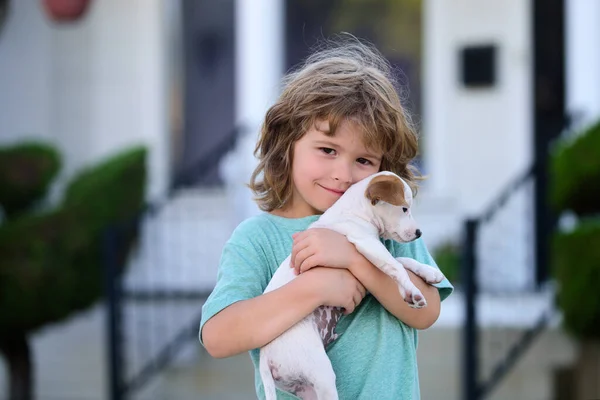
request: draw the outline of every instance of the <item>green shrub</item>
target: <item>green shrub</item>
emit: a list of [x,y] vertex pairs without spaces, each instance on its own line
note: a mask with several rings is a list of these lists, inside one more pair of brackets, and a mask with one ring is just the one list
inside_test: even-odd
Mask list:
[[[71,312],[83,307],[90,302],[81,299],[98,296],[98,286],[101,282],[98,247],[93,243],[93,237],[87,228],[77,220],[76,216],[62,209],[40,215],[23,217],[13,223],[4,224],[0,228],[0,313],[0,325],[7,331],[30,332],[50,322],[61,320]],[[84,263],[83,257],[89,257]],[[75,259],[82,262],[75,264]]]
[[571,210],[580,215],[592,214],[600,211],[600,121],[572,140],[567,140],[559,144],[553,153],[551,160],[551,202],[558,211]]
[[551,201],[557,211],[573,211],[580,219],[572,232],[558,232],[554,234],[551,260],[553,272],[558,284],[558,302],[563,313],[565,327],[577,337],[600,339],[600,296],[596,295],[597,284],[600,280],[600,220],[597,216],[600,210],[600,120],[574,138],[561,141],[553,152],[550,163],[551,167],[550,174]]
[[141,210],[145,190],[146,172],[146,150],[141,147],[136,147],[112,157],[99,165],[83,171],[67,186],[63,207],[76,209],[80,218],[84,218],[87,224],[92,225],[96,228],[105,227],[108,220],[114,223],[123,222],[132,217],[133,213]]
[[[81,173],[69,186],[64,202],[58,209],[41,214],[22,216],[0,225],[0,324],[3,332],[29,332],[52,322],[58,322],[73,313],[88,308],[102,296],[102,259],[103,233],[107,226],[134,219],[143,207],[146,177],[145,166],[146,151],[142,147],[123,153]],[[121,249],[120,268],[125,265],[127,251],[136,233],[135,229],[129,229],[126,233],[125,249]]]
[[564,314],[564,323],[566,328],[578,337],[583,338],[600,339],[600,295],[598,295],[598,282],[600,282],[600,219],[588,219],[580,223],[574,231],[567,233],[556,233],[552,248],[553,269],[559,285],[558,303]]
[[60,155],[54,147],[47,144],[28,142],[0,149],[0,204],[9,218],[13,215],[24,212],[30,208],[34,203],[44,198],[53,180],[59,172],[61,165]]
[[433,252],[435,260],[441,270],[449,281],[455,285],[460,284],[461,256],[461,249],[459,245],[451,242],[447,242],[437,247]]

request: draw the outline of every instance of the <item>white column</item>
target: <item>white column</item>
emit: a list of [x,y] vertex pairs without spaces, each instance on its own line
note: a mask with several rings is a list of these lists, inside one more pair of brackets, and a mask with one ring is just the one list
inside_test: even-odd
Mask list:
[[235,11],[236,49],[236,125],[241,128],[241,136],[235,149],[225,157],[221,165],[221,172],[234,201],[236,223],[257,213],[258,209],[252,198],[252,194],[246,186],[256,165],[256,160],[253,155],[254,148],[261,124],[267,110],[274,102],[279,94],[280,82],[283,73],[284,57],[284,2],[280,0],[236,0]]
[[566,110],[574,116],[576,124],[575,129],[582,128],[600,118],[600,2],[592,0],[566,0],[566,22],[565,26],[566,42]]
[[442,196],[447,194],[451,184],[448,175],[448,142],[451,138],[446,117],[448,113],[448,94],[452,89],[450,85],[455,83],[452,75],[453,69],[449,67],[441,69],[440,65],[448,65],[448,61],[452,59],[452,52],[455,48],[447,46],[447,28],[445,22],[445,3],[434,0],[423,0],[423,7],[423,81],[423,109],[424,157],[426,174],[430,176],[426,184],[430,193],[435,196]]
[[39,2],[23,1],[12,2],[8,6],[8,13],[0,32],[0,143],[4,145],[26,139],[52,140],[51,123],[52,115],[51,104],[53,100],[52,85],[52,44],[51,29]]
[[149,151],[147,163],[149,177],[147,194],[150,199],[163,197],[166,191],[170,171],[167,115],[169,111],[166,86],[167,79],[166,66],[166,17],[164,0],[96,1],[92,6],[86,23],[91,25],[92,34],[91,67],[91,120],[88,134],[93,141],[88,150],[88,157],[93,160],[112,155],[126,147],[139,144],[145,144]]

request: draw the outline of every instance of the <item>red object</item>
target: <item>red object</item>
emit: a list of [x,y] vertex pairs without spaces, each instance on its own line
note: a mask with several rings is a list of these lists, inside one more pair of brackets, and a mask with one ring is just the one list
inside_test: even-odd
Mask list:
[[82,17],[89,5],[90,0],[42,0],[43,6],[50,17],[54,20],[60,22],[66,22],[75,21]]

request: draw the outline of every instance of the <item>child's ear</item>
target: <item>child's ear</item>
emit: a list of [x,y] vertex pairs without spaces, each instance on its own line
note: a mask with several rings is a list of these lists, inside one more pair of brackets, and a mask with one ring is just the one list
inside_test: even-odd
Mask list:
[[396,206],[406,205],[404,186],[403,182],[399,177],[392,175],[380,175],[372,179],[369,183],[365,193],[365,197],[370,200],[372,205],[376,205],[380,200]]

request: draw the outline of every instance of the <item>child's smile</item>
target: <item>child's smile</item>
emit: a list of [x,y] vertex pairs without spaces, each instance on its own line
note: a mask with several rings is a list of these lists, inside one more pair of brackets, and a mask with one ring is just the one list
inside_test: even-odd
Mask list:
[[338,190],[321,186],[321,187],[334,195],[338,197],[340,197],[344,194],[345,190]]

